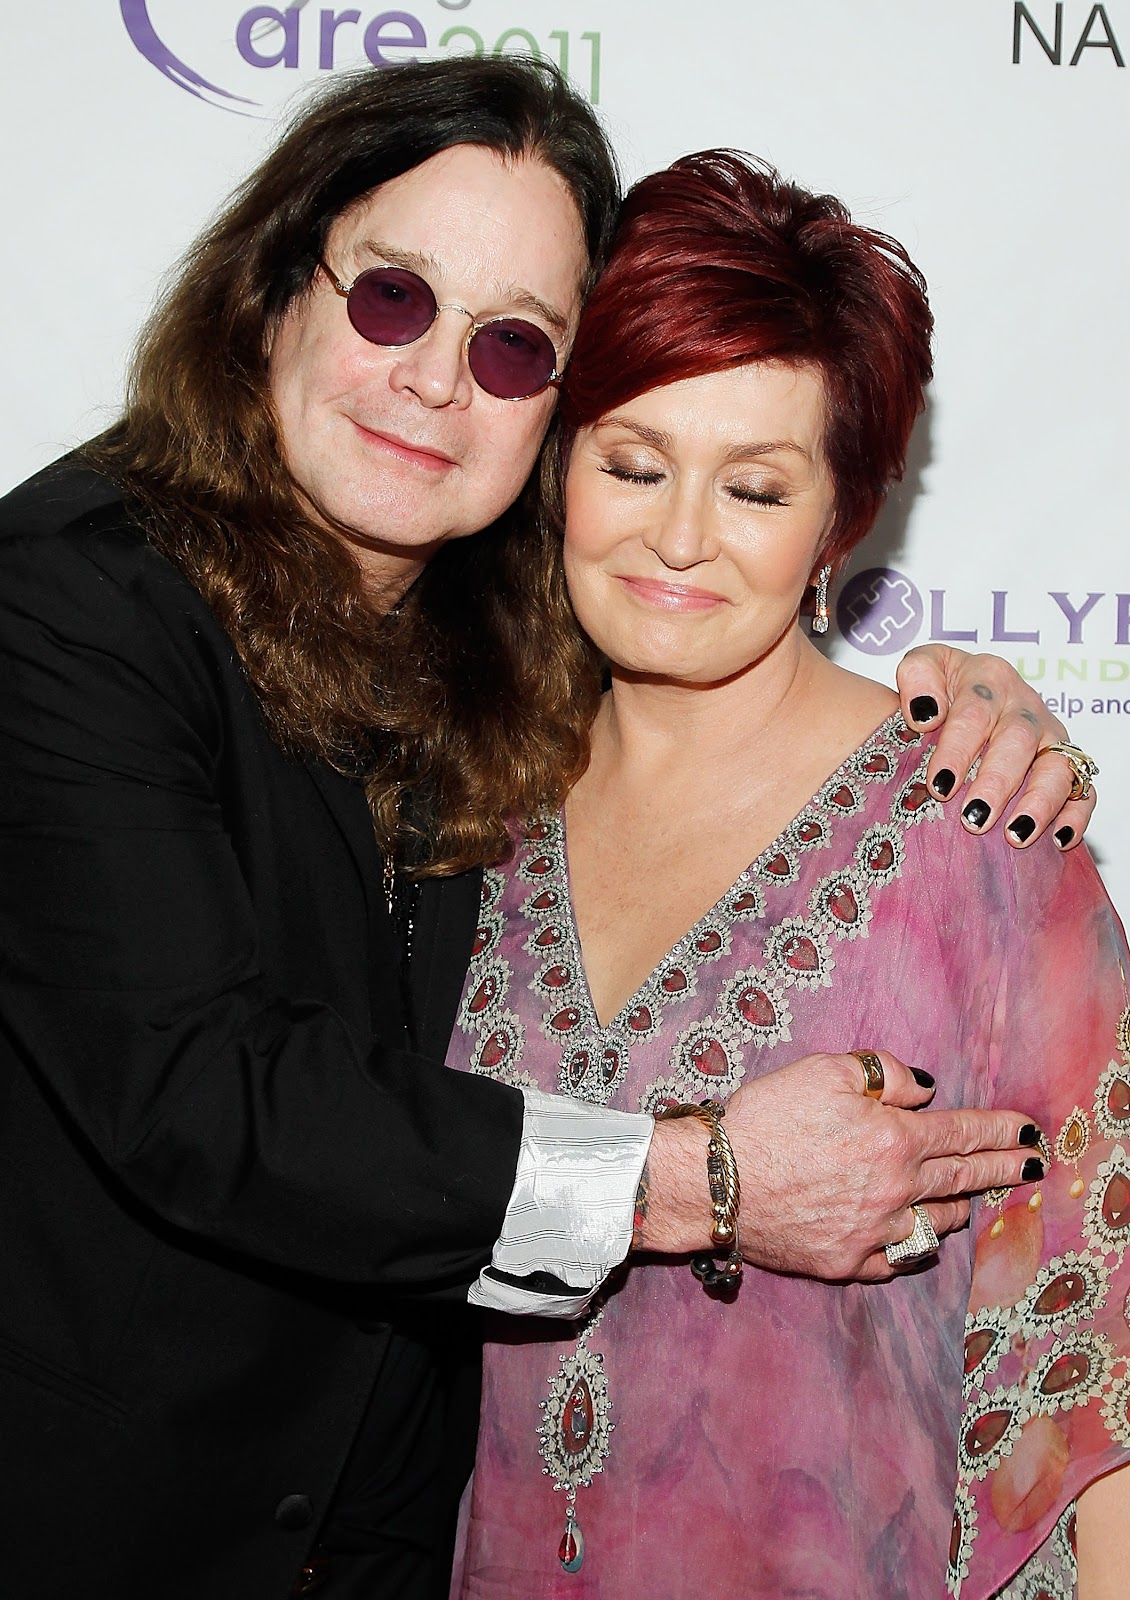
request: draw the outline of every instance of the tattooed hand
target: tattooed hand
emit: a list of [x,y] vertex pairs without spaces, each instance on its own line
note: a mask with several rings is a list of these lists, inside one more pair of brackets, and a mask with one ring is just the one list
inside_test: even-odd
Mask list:
[[[1051,827],[1058,847],[1069,850],[1081,840],[1095,805],[1094,793],[1086,800],[1070,801],[1071,771],[1063,758],[1049,755],[1033,765],[1038,751],[1049,743],[1069,738],[1063,724],[1047,710],[1041,697],[1003,660],[988,654],[970,655],[946,645],[930,644],[908,652],[898,668],[898,684],[903,713],[910,724],[925,732],[937,732],[937,748],[929,766],[928,782],[941,800],[959,796],[964,826],[973,833],[987,831],[1007,812],[1006,838],[1017,848],[1030,843]],[[965,776],[979,754],[982,760],[975,781],[964,789]]]

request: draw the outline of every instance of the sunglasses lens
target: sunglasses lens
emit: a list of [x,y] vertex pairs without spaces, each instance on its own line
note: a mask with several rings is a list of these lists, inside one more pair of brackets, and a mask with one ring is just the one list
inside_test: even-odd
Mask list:
[[426,332],[436,315],[437,303],[429,285],[414,272],[396,268],[376,268],[365,271],[356,279],[348,295],[347,308],[349,319],[356,331],[368,341],[387,346],[397,346],[412,343]]
[[556,352],[547,334],[535,325],[520,319],[497,319],[485,324],[476,331],[469,344],[468,361],[473,377],[483,389],[497,398],[521,400],[543,389],[554,373],[556,366]]

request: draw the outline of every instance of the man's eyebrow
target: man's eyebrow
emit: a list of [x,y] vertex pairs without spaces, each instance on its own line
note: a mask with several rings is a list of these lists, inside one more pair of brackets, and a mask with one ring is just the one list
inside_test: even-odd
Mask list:
[[353,243],[350,250],[359,259],[370,258],[381,263],[421,274],[438,273],[439,267],[435,259],[426,253],[403,249],[381,240],[363,239]]
[[[371,259],[425,276],[442,276],[442,269],[434,257],[426,253],[401,248],[384,241],[365,239],[355,243],[352,247],[353,254],[359,259]],[[563,336],[568,332],[569,324],[568,318],[528,289],[515,285],[506,285],[496,282],[494,288],[499,304],[533,312],[539,316],[552,328]]]
[[532,311],[537,314],[556,331],[563,336],[568,332],[569,324],[568,318],[532,292],[520,286],[498,286],[500,295],[500,303],[507,302],[517,308]]
[[[812,461],[809,452],[795,440],[787,439],[742,442],[732,446],[725,451],[723,459],[728,462],[749,459],[767,455],[780,451],[788,451],[799,455],[806,461]],[[652,428],[624,415],[612,414],[601,418],[597,427],[617,426],[633,433],[643,441],[665,451],[669,450],[672,444],[671,434]]]

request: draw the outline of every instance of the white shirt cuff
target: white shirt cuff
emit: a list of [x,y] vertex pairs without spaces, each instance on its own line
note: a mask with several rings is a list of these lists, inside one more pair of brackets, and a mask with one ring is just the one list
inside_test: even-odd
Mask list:
[[[608,1273],[626,1257],[631,1243],[635,1198],[654,1129],[651,1116],[601,1107],[525,1088],[523,1133],[514,1187],[491,1262],[468,1291],[469,1303],[513,1314],[574,1318],[582,1315]],[[512,1280],[543,1274],[558,1280],[560,1291],[517,1284],[492,1276],[492,1269]]]

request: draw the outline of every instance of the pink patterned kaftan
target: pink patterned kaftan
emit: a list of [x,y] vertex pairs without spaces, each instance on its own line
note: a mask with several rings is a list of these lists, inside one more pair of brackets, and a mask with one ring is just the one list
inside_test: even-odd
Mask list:
[[[1049,1168],[1036,1205],[1032,1188],[979,1208],[973,1232],[951,1236],[931,1265],[884,1285],[833,1286],[749,1269],[733,1303],[710,1298],[683,1263],[633,1265],[581,1328],[497,1317],[491,1324],[462,1592],[470,1600],[778,1600],[984,1600],[1074,1596],[1072,1498],[1093,1479],[1130,1459],[1130,1260],[1130,1060],[1122,930],[1086,854],[1060,855],[1048,841],[1020,854],[995,834],[974,840],[930,796],[923,781],[929,749],[895,716],[858,749],[713,909],[675,947],[607,1028],[595,1021],[570,904],[563,821],[554,815],[515,831],[514,859],[486,875],[481,924],[449,1057],[450,1065],[630,1109],[733,1093],[742,1081],[810,1052],[880,1046],[936,1076],[938,1106],[1005,1104],[1029,1112],[1046,1133]],[[576,1522],[559,1558],[572,1488]]]

